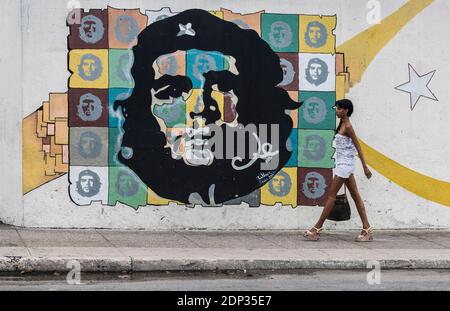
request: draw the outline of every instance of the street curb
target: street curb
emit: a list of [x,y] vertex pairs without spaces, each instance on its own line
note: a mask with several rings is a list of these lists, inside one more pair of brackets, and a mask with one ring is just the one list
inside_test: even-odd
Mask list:
[[24,272],[28,273],[35,272],[67,272],[73,270],[73,263],[76,262],[80,263],[81,271],[90,272],[114,272],[131,271],[131,259],[126,257],[120,258],[103,257],[87,258],[66,257],[68,258],[57,257],[0,257],[0,272]]
[[[276,260],[225,260],[191,259],[187,260],[179,259],[163,259],[157,260],[153,258],[137,257],[120,257],[116,258],[106,257],[79,258],[71,257],[0,257],[0,272],[20,272],[31,273],[67,272],[72,270],[74,261],[80,262],[82,272],[94,273],[103,272],[153,272],[176,271],[188,271],[199,272],[231,270],[283,270],[306,269],[331,270],[355,270],[374,269],[373,262],[366,260],[310,260],[306,259]],[[450,260],[395,259],[378,260],[381,269],[450,269]]]

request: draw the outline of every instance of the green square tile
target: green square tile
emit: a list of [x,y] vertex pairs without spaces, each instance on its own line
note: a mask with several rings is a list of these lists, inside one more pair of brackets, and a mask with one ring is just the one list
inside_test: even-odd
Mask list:
[[335,92],[318,92],[300,91],[299,100],[300,102],[304,102],[303,106],[299,110],[299,128],[304,129],[315,129],[332,130],[336,129],[336,113],[334,107],[336,100]]
[[334,130],[299,130],[298,149],[298,166],[306,168],[335,168],[335,162],[333,158],[335,150],[333,147],[333,142],[335,134]]
[[108,204],[114,206],[118,202],[137,209],[140,207],[147,205],[147,201],[148,189],[145,185],[130,169],[123,167],[109,167],[109,195]]
[[131,74],[131,70],[134,60],[133,51],[125,49],[109,49],[109,88],[134,88],[134,80]]
[[299,52],[299,16],[294,14],[262,14],[261,26],[262,28],[262,37],[271,47],[276,52]]

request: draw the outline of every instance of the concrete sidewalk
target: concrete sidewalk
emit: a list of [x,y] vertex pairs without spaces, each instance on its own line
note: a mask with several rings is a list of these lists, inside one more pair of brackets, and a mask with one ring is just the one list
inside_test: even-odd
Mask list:
[[368,243],[357,243],[353,241],[358,231],[329,231],[322,233],[320,242],[308,242],[303,239],[300,232],[294,231],[181,231],[159,232],[134,231],[90,230],[41,230],[17,228],[0,225],[0,272],[43,272],[68,271],[68,263],[72,260],[80,261],[83,272],[116,272],[129,271],[138,272],[161,271],[242,270],[315,269],[366,269],[369,261],[378,260],[382,269],[450,269],[450,231],[375,231],[375,241]]

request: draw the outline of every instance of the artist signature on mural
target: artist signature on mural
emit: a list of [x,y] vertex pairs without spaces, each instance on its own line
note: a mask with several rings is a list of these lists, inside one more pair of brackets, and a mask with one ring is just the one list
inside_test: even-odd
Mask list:
[[259,174],[256,178],[260,184],[263,184],[269,180],[273,178],[274,174],[273,172],[271,173],[265,173],[263,172]]

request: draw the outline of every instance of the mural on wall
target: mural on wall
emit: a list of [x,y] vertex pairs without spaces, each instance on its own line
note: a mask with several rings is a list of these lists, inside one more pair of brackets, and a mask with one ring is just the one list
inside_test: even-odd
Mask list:
[[[293,206],[323,206],[327,189],[333,177],[334,159],[333,141],[336,124],[334,105],[357,82],[375,55],[410,19],[428,4],[411,1],[381,23],[369,29],[340,47],[336,48],[335,30],[338,16],[267,13],[263,11],[244,15],[224,9],[212,12],[194,9],[182,12],[173,12],[168,8],[152,11],[108,9],[80,11],[80,24],[70,24],[68,67],[70,71],[69,90],[66,94],[50,94],[50,100],[39,110],[24,120],[24,194],[46,183],[67,173],[70,198],[76,205],[89,205],[95,202],[113,206],[120,202],[136,209],[143,206],[177,204],[216,206],[247,204],[251,207],[280,204]],[[446,194],[450,185],[409,170],[361,142],[369,164],[383,175],[416,194],[450,207]],[[408,179],[409,174],[430,182],[444,190],[444,196],[423,188],[418,189]],[[377,36],[385,40],[373,40],[377,45],[366,47],[357,58],[367,60],[357,64],[353,48],[368,36]],[[422,77],[426,88],[432,77],[432,72]],[[397,89],[408,91],[406,83]],[[385,26],[390,30],[383,34]]]

